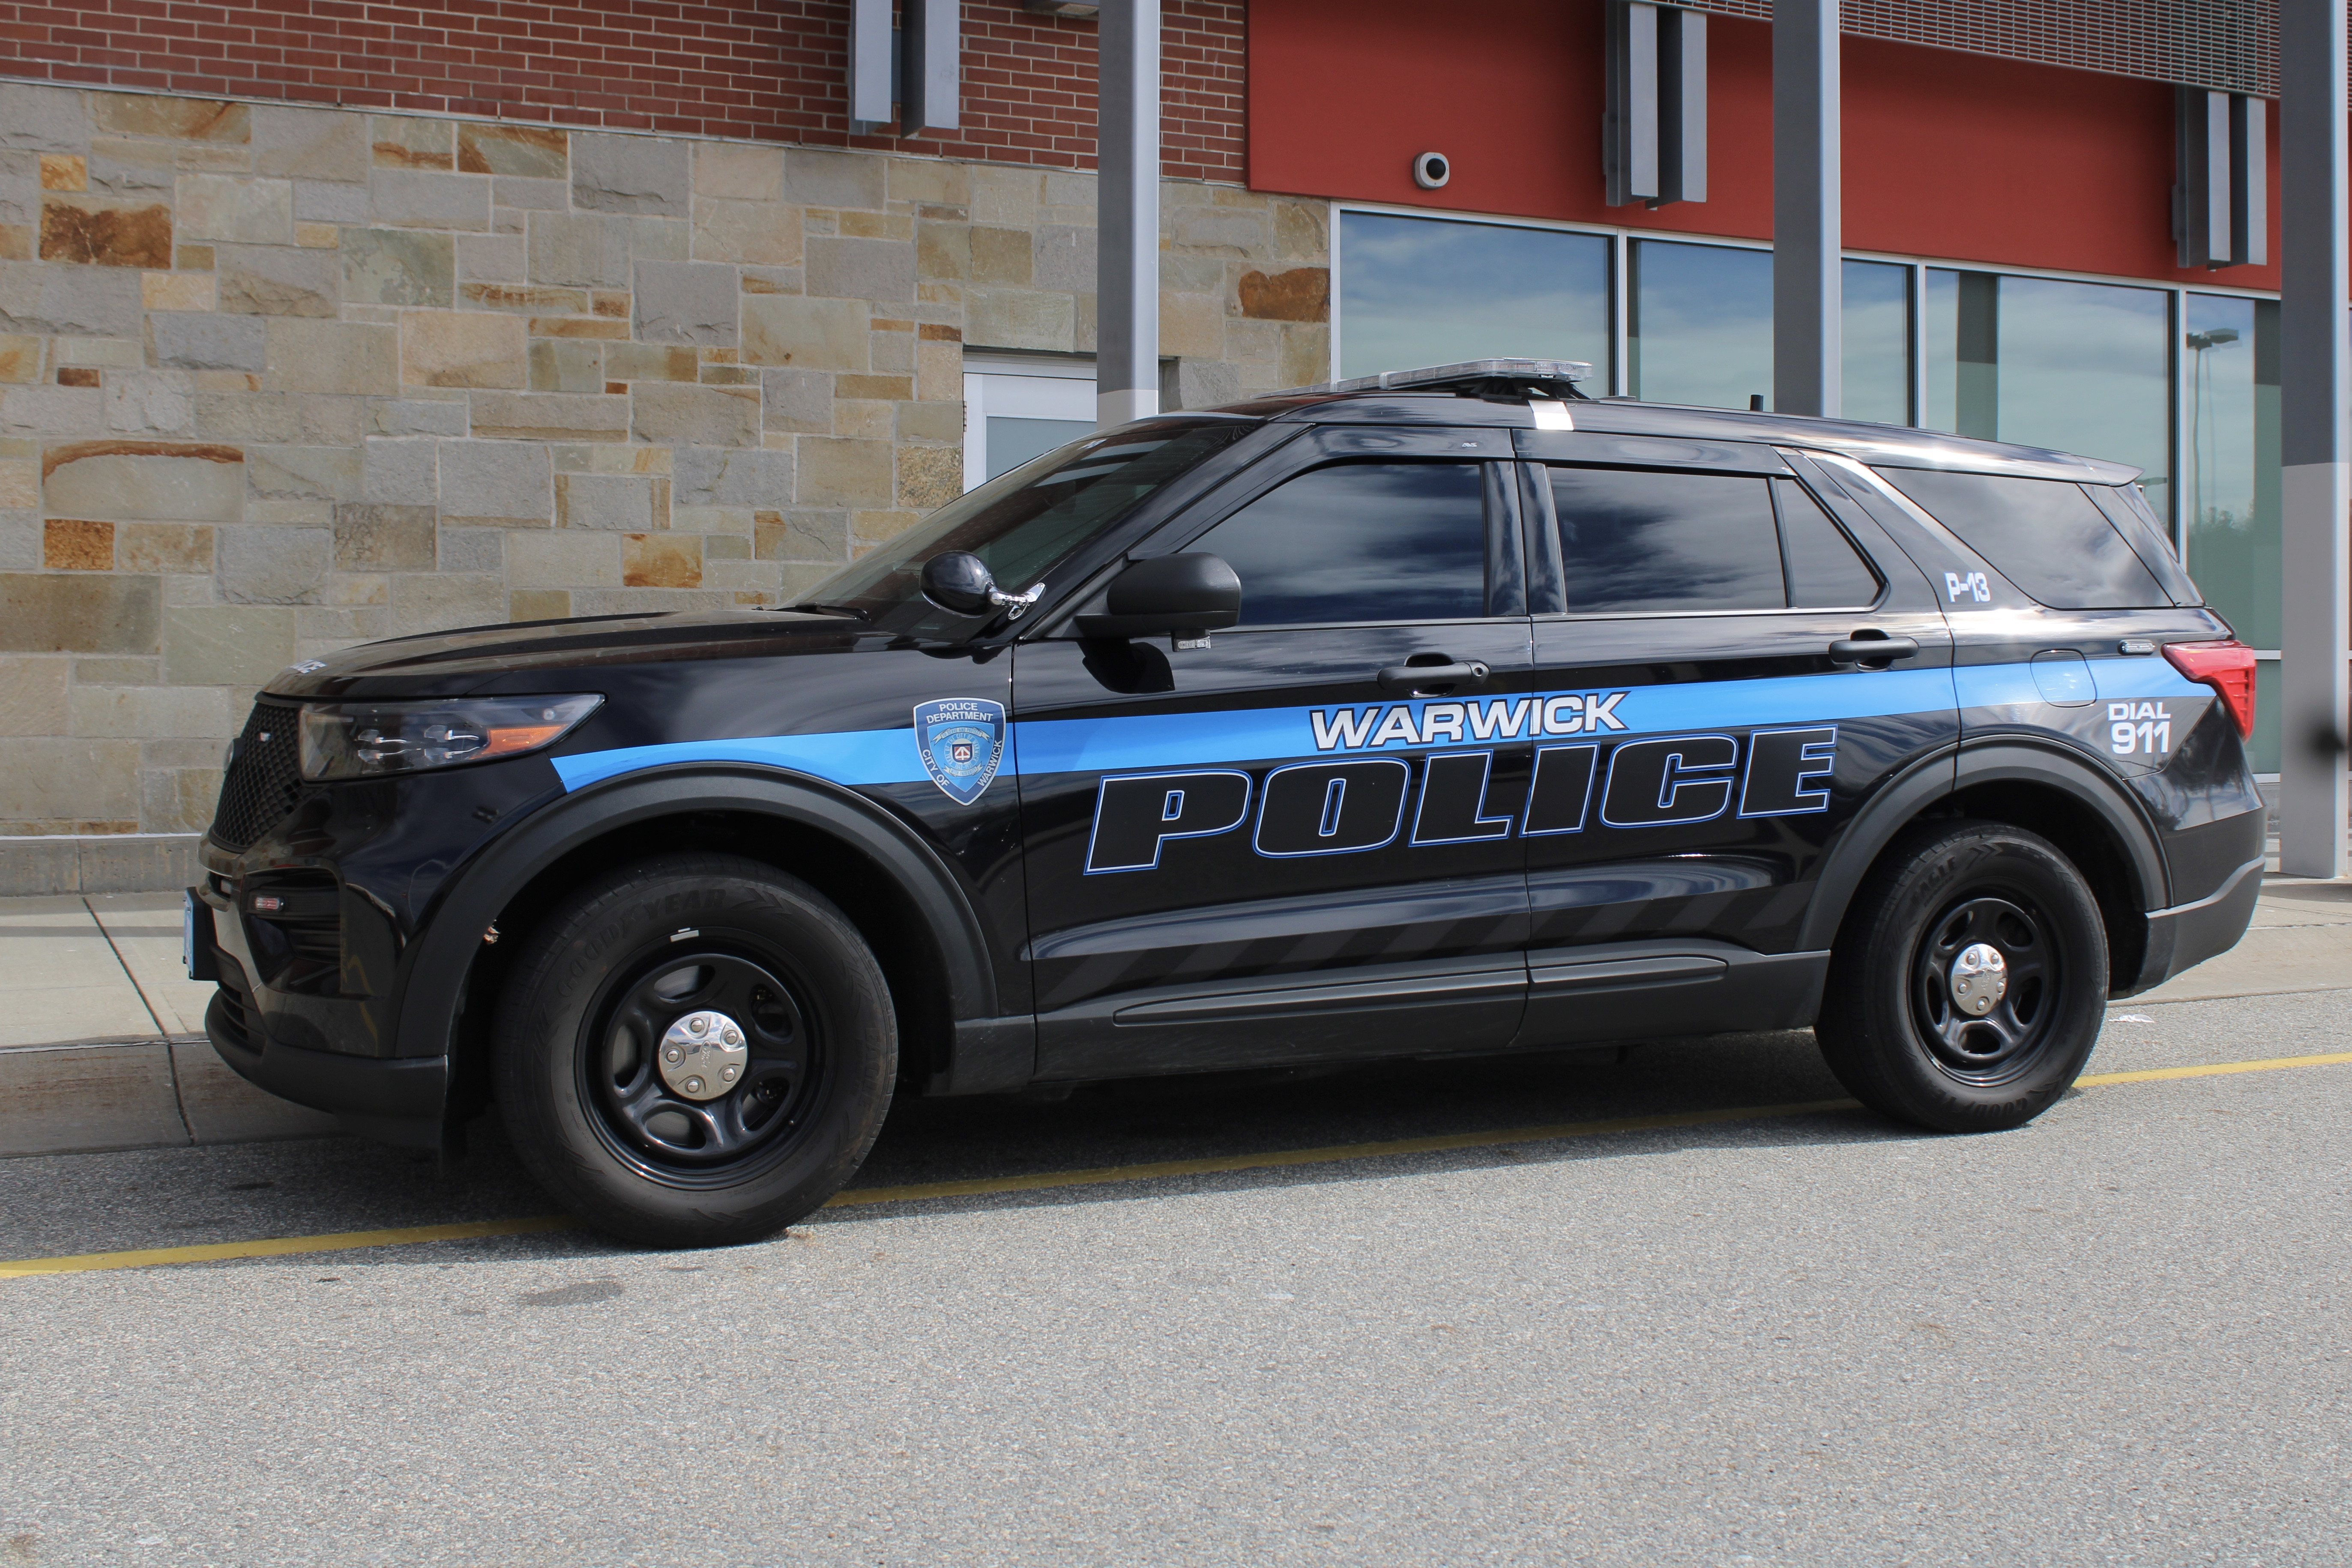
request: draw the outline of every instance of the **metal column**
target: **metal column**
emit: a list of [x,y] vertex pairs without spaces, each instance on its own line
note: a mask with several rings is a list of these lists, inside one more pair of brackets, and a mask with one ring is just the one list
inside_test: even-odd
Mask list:
[[1773,16],[1774,240],[1773,404],[1779,412],[1834,416],[1842,412],[1842,226],[1839,0],[1775,0]]
[[1159,412],[1158,335],[1160,142],[1160,0],[1105,0],[1099,12],[1100,72],[1098,100],[1097,423],[1108,426]]
[[2352,412],[2352,379],[2347,379],[2347,297],[2352,295],[2347,241],[2347,0],[2283,0],[2280,9],[2282,213],[2283,681],[2280,827],[2282,871],[2331,879],[2346,872],[2347,786],[2341,739],[2352,694],[2347,694],[2347,510],[2352,510],[2352,469],[2347,469],[2347,414]]

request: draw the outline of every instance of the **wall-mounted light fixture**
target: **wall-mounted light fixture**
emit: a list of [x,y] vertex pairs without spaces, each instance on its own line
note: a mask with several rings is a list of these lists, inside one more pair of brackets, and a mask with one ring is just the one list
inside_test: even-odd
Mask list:
[[960,128],[961,6],[958,0],[904,0],[903,31],[892,26],[892,0],[851,0],[849,54],[849,115],[854,132],[863,134],[887,132],[896,124],[898,135],[913,136],[928,131],[952,131]]
[[2176,89],[2176,134],[2179,178],[2173,193],[2173,233],[2179,247],[2179,266],[2184,269],[2265,264],[2267,257],[2267,149],[2265,100],[2246,95],[2182,87]]
[[1606,96],[1602,141],[1607,204],[1620,206],[1641,201],[1653,208],[1678,201],[1706,201],[1706,15],[1642,0],[1606,0]]

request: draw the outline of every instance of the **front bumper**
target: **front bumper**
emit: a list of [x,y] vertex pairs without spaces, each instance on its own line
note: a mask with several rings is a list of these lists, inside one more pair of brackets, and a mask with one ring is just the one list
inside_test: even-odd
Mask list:
[[431,1149],[442,1147],[449,1071],[448,1058],[370,1058],[305,1049],[247,1036],[242,1025],[242,1005],[225,985],[206,1010],[206,1035],[224,1062],[257,1087],[289,1101],[335,1115],[349,1131],[384,1142]]
[[[238,914],[232,901],[210,885],[191,890],[190,921],[186,937],[191,973],[215,977],[220,986],[205,1013],[205,1034],[223,1061],[255,1086],[294,1103],[332,1114],[355,1134],[394,1144],[437,1149],[443,1146],[450,1071],[448,1057],[389,1058],[355,1054],[380,1034],[371,1015],[374,1001],[297,995],[268,991],[256,981],[257,967]],[[342,1049],[315,1048],[329,1040]]]

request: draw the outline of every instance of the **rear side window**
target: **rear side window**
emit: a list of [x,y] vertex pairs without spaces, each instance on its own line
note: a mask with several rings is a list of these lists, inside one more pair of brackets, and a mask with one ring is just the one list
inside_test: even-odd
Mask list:
[[2186,572],[2165,529],[2137,484],[2114,487],[2084,486],[2085,491],[2134,547],[2143,562],[2177,605],[2200,605],[2205,601]]
[[1878,475],[1922,508],[2036,600],[2054,608],[2084,609],[2168,606],[2171,602],[2138,554],[2079,485],[2060,480],[1882,467]]
[[1763,477],[1696,472],[1550,468],[1548,471],[1560,542],[1567,610],[1572,614],[1780,609],[1787,605],[1771,495]]
[[1486,615],[1486,533],[1482,468],[1474,463],[1360,463],[1316,469],[1291,479],[1224,520],[1185,548],[1192,552],[1217,554],[1234,569],[1244,589],[1240,625],[1352,624],[1379,621],[1476,618]]
[[1882,586],[1879,577],[1850,540],[1802,486],[1789,478],[1771,480],[1780,512],[1787,559],[1790,605],[1802,608],[1865,607],[1874,603]]

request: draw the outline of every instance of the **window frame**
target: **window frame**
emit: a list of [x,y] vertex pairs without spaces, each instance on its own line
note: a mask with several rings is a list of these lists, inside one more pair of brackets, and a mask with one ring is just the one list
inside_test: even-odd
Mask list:
[[[1529,613],[1534,619],[1549,621],[1645,621],[1664,619],[1812,616],[1874,613],[1884,605],[1891,589],[1889,575],[1801,476],[1785,468],[1776,470],[1662,462],[1613,462],[1585,458],[1528,458],[1522,461],[1521,494],[1528,572]],[[1699,473],[1755,479],[1767,487],[1781,573],[1783,605],[1778,607],[1589,611],[1566,607],[1564,558],[1559,548],[1557,514],[1546,469],[1552,467],[1658,473]],[[1788,552],[1788,536],[1774,480],[1786,479],[1806,492],[1864,564],[1878,585],[1876,594],[1866,605],[1799,607],[1787,602],[1794,592]]]
[[[1888,576],[1870,552],[1851,533],[1820,495],[1806,485],[1802,478],[1793,473],[1769,479],[1782,562],[1784,595],[1790,602],[1788,607],[1822,613],[1865,612],[1874,610],[1885,601],[1889,586]],[[1864,603],[1802,607],[1794,604],[1793,559],[1790,552],[1790,532],[1780,486],[1783,479],[1809,498],[1836,534],[1853,552],[1876,586],[1873,595]]]
[[[1528,589],[1522,499],[1509,471],[1517,467],[1508,428],[1482,427],[1331,426],[1312,427],[1307,438],[1292,442],[1229,479],[1203,500],[1148,534],[1124,559],[1139,560],[1185,552],[1210,531],[1281,486],[1318,469],[1364,463],[1444,462],[1480,467],[1485,522],[1486,610],[1478,616],[1269,623],[1237,626],[1217,636],[1424,626],[1434,626],[1526,619]],[[1087,595],[1089,602],[1099,597],[1106,584],[1097,584]]]

